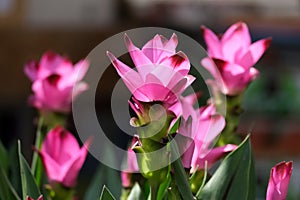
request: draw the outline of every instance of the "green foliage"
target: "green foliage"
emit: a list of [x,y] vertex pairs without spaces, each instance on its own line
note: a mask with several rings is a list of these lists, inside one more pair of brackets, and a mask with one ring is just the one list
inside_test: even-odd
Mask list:
[[232,152],[224,159],[219,167],[211,178],[204,187],[200,194],[196,197],[199,199],[209,200],[210,199],[236,199],[251,200],[255,199],[255,179],[254,162],[252,154],[250,140],[249,135],[239,146],[236,150]]
[[138,183],[135,183],[135,184],[130,193],[127,199],[128,200],[142,200],[146,198],[143,198],[143,193]]
[[187,175],[183,167],[182,162],[180,158],[178,147],[174,139],[173,141],[171,136],[169,136],[170,145],[171,149],[171,155],[176,158],[178,158],[172,164],[172,166],[174,170],[174,177],[177,183],[178,189],[181,195],[184,200],[186,199],[188,200],[193,199],[193,195],[191,191],[189,182],[187,178]]
[[18,149],[19,159],[20,171],[22,187],[22,195],[24,200],[25,200],[27,195],[35,199],[37,199],[40,195],[41,194],[36,184],[35,180],[27,163],[21,152],[21,145],[19,140],[18,143]]
[[101,193],[100,200],[115,200],[115,199],[111,193],[106,186],[105,187],[104,185]]

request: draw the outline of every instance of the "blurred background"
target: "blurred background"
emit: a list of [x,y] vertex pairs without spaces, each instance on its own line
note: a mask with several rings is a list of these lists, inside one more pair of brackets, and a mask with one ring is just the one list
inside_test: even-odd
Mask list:
[[[156,26],[174,29],[190,36],[204,45],[200,26],[205,25],[218,33],[224,32],[227,27],[238,21],[243,21],[248,24],[253,41],[269,36],[273,38],[271,46],[267,51],[263,58],[256,66],[261,72],[260,79],[251,84],[244,97],[244,112],[239,129],[244,134],[251,132],[257,167],[258,183],[261,189],[257,190],[257,198],[263,200],[271,167],[282,160],[294,160],[294,169],[290,186],[289,199],[300,199],[299,187],[300,183],[300,45],[300,0],[183,0],[78,0],[0,0],[0,101],[0,136],[6,146],[12,145],[18,137],[22,139],[23,147],[28,148],[27,154],[29,158],[34,137],[35,126],[34,121],[35,111],[27,106],[27,97],[31,93],[29,81],[23,72],[23,67],[26,62],[32,59],[38,60],[46,50],[52,50],[68,56],[74,63],[83,58],[99,43],[112,35],[128,29],[147,26]],[[98,104],[110,103],[109,98],[113,85],[108,85],[101,92],[109,97],[97,99]],[[119,78],[113,70],[108,70],[108,76],[115,81]],[[97,162],[90,158],[87,168],[91,168]]]

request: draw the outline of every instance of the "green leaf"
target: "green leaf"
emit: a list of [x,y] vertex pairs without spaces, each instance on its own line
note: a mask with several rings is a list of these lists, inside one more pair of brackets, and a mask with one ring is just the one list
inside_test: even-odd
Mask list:
[[143,197],[143,193],[138,183],[135,183],[135,184],[130,193],[127,199],[128,200],[140,200],[144,199]]
[[9,179],[11,183],[19,195],[20,197],[22,193],[21,183],[20,172],[20,168],[18,156],[18,146],[17,141],[13,143],[8,150],[8,162],[9,170],[8,168],[9,175]]
[[171,128],[169,132],[169,134],[171,134],[176,133],[179,127],[181,119],[181,118],[180,116]]
[[194,199],[193,195],[191,191],[189,182],[187,178],[187,175],[182,164],[182,162],[179,153],[178,147],[175,140],[172,140],[172,137],[169,135],[168,137],[170,142],[171,150],[171,156],[177,158],[179,158],[172,163],[172,164],[174,171],[174,175],[177,185],[179,191],[181,195],[184,200],[186,199],[189,200]]
[[17,193],[10,182],[2,167],[0,167],[0,199],[15,200],[21,200]]
[[111,193],[106,186],[104,186],[101,193],[100,200],[115,200],[115,199]]
[[86,193],[84,198],[85,200],[96,199],[100,196],[101,192],[101,188],[105,185],[113,189],[112,190],[113,194],[118,195],[120,195],[121,188],[121,184],[120,175],[117,171],[106,166],[100,164],[94,176]]
[[236,150],[232,152],[224,159],[219,167],[211,178],[208,182],[204,187],[200,194],[198,194],[197,198],[206,200],[209,199],[237,199],[250,200],[255,199],[255,176],[253,156],[252,156],[250,140],[248,135],[244,141],[240,144]]
[[0,142],[0,159],[1,157],[0,162],[0,166],[3,168],[6,173],[8,169],[8,153],[6,149],[2,143],[1,139]]
[[102,166],[101,168],[100,164],[93,178],[85,195],[85,200],[93,199],[97,199],[100,196],[101,192],[100,188],[103,187],[104,183],[103,182],[103,177],[105,176],[105,172],[104,171]]
[[40,196],[40,192],[37,186],[33,176],[27,162],[23,156],[21,152],[21,145],[19,140],[18,143],[18,152],[19,156],[20,172],[21,177],[22,189],[23,199],[25,200],[27,195],[30,196],[35,199],[39,197]]
[[169,186],[171,182],[171,177],[172,176],[168,175],[166,181],[165,181],[160,185],[157,195],[157,200],[162,200],[166,193],[167,193],[167,189]]
[[[34,176],[37,184],[39,187],[41,184],[43,173],[43,168],[41,160],[38,155],[38,152],[36,151],[34,151],[33,154],[31,166],[31,172]],[[43,117],[40,117],[38,123],[36,134],[35,143],[35,148],[38,150],[40,150],[42,144],[43,138],[42,129],[43,121]]]

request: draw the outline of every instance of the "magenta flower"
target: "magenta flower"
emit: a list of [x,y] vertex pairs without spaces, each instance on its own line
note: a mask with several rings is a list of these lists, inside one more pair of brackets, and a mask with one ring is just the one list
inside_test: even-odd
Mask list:
[[[43,200],[43,195],[41,195],[36,199],[39,200]],[[27,195],[26,200],[34,200],[34,199],[28,196]]]
[[134,138],[132,142],[131,147],[130,147],[127,152],[127,158],[126,169],[124,170],[122,170],[121,174],[122,186],[125,188],[131,187],[133,185],[132,180],[132,174],[134,173],[138,173],[139,171],[139,169],[136,156],[134,151],[130,148],[135,145],[136,139]]
[[[33,95],[29,99],[30,104],[36,108],[45,111],[66,112],[70,111],[72,99],[72,95],[75,97],[82,92],[88,88],[87,84],[83,82],[80,82],[83,78],[88,68],[88,62],[85,60],[80,61],[73,66],[71,62],[66,58],[52,52],[48,51],[41,58],[39,62],[32,61],[25,65],[24,69],[26,74],[31,80],[33,82],[32,87]],[[76,83],[76,89],[74,87]]]
[[288,192],[288,188],[292,171],[293,165],[292,167],[292,162],[281,162],[276,165],[271,169],[269,182],[266,196],[266,200],[285,200]]
[[195,110],[191,103],[192,101],[189,96],[186,98],[182,98],[181,101],[183,109],[182,117],[182,121],[178,130],[178,133],[184,136],[186,138],[182,140],[183,144],[179,144],[182,150],[185,151],[182,157],[183,164],[185,168],[192,168],[191,171],[198,169],[205,169],[205,162],[208,162],[208,167],[212,166],[215,162],[221,158],[227,153],[232,151],[238,146],[229,144],[224,146],[215,148],[211,148],[212,143],[225,127],[225,121],[224,117],[216,112],[215,105],[211,104],[200,108]]
[[87,141],[84,146],[80,148],[78,143],[75,138],[71,133],[59,126],[57,127],[49,131],[45,139],[39,152],[48,178],[51,184],[57,182],[67,187],[73,187],[76,183],[77,176],[84,162],[88,152],[87,149],[91,141]]
[[215,79],[213,86],[215,86],[223,93],[227,95],[236,95],[242,92],[252,80],[256,78],[259,73],[253,66],[261,57],[268,47],[272,39],[263,39],[251,44],[251,39],[247,25],[241,21],[232,25],[224,34],[220,39],[209,29],[205,27],[202,27],[204,38],[207,45],[208,56],[201,61],[202,65],[210,72]]
[[132,69],[117,59],[114,55],[109,52],[107,54],[114,66],[126,85],[133,95],[138,101],[147,102],[159,101],[171,105],[177,101],[177,97],[194,81],[194,77],[188,74],[190,67],[189,61],[186,55],[182,52],[176,52],[176,47],[178,42],[177,37],[174,33],[170,39],[168,40],[162,36],[157,35],[151,40],[141,49],[137,48],[132,42],[129,37],[125,34],[125,42],[137,70]]

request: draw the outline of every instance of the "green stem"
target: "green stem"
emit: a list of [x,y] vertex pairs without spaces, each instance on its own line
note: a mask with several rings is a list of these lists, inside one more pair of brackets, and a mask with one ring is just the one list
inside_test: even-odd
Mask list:
[[150,190],[151,200],[156,200],[157,198],[158,191],[159,189],[159,184],[156,183],[158,182],[154,181],[152,182],[150,178],[149,182],[150,186]]
[[230,143],[234,144],[238,144],[242,141],[239,135],[237,135],[237,128],[239,124],[240,118],[242,111],[241,103],[242,99],[242,94],[238,95],[240,96],[228,97],[227,96],[226,112],[226,116],[225,118],[226,122],[226,126],[222,132],[222,134],[221,134],[218,142],[218,146],[222,146]]
[[[39,117],[38,125],[36,134],[35,143],[35,147],[38,151],[41,147],[41,144],[43,139],[42,135],[42,131],[41,131],[43,123],[43,117]],[[31,165],[31,172],[35,177],[37,182],[39,182],[39,180],[37,180],[37,178],[40,179],[35,175],[39,174],[36,172],[40,171],[39,168],[40,162],[37,161],[39,161],[38,152],[36,151],[34,151]]]

